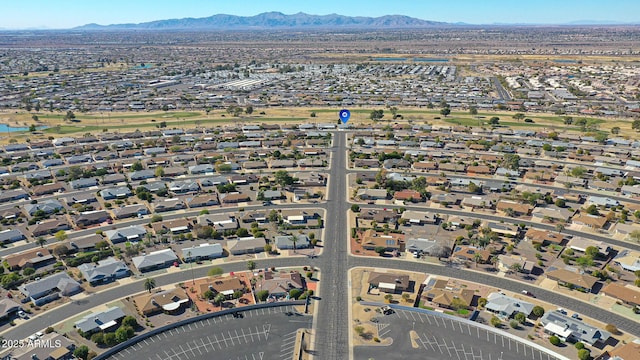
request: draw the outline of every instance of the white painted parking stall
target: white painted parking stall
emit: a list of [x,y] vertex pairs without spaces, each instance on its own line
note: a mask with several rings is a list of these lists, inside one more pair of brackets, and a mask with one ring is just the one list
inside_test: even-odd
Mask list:
[[[290,359],[295,351],[296,336],[298,328],[310,328],[312,323],[312,317],[298,313],[295,307],[286,305],[272,308],[263,308],[245,311],[239,310],[235,313],[204,319],[173,328],[141,340],[115,354],[111,355],[109,359],[120,360],[137,359],[160,360],[187,360],[222,359],[237,360]],[[261,351],[255,352],[256,348]]]
[[[513,335],[470,321],[426,311],[416,311],[394,308],[394,313],[375,317],[371,320],[381,338],[389,337],[404,336],[399,329],[411,329],[416,332],[414,339],[422,351],[423,359],[486,360],[528,360],[558,360],[564,358],[556,356],[535,344],[530,344],[527,340],[518,338]],[[402,352],[406,359],[419,358],[412,356],[407,352]]]

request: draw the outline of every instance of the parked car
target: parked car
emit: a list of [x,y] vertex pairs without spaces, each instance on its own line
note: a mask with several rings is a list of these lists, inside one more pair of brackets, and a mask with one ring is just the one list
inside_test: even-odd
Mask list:
[[28,318],[27,314],[23,310],[19,310],[17,313],[17,316],[23,319],[27,319]]

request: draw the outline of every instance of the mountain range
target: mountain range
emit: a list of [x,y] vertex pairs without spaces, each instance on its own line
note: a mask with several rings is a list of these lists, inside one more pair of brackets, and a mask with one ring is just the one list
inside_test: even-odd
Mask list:
[[401,15],[389,15],[378,17],[354,17],[335,14],[325,15],[312,15],[300,12],[296,14],[288,15],[278,12],[267,12],[252,16],[240,16],[220,14],[202,18],[189,18],[160,20],[142,23],[116,24],[109,25],[89,24],[73,28],[77,30],[234,30],[257,29],[300,29],[323,28],[327,29],[342,28],[422,28],[448,24],[443,22],[429,21]]

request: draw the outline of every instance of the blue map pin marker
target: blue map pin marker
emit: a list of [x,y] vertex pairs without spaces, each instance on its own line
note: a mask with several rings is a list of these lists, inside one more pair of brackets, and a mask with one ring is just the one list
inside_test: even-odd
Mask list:
[[348,121],[350,117],[350,111],[346,109],[344,109],[339,112],[339,117],[343,124],[346,124]]

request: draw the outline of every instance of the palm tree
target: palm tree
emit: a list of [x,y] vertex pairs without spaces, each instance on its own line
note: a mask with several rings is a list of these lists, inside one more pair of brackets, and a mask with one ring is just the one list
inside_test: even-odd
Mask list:
[[482,258],[482,255],[479,253],[475,253],[474,256],[474,258],[476,266],[477,268],[478,261],[479,263]]
[[156,283],[154,279],[152,278],[147,278],[144,282],[144,288],[150,293],[156,287]]
[[47,240],[46,239],[42,237],[38,237],[36,240],[37,244],[41,246],[42,249],[47,242]]
[[491,263],[494,267],[494,269],[495,269],[499,259],[498,256],[494,255],[490,257],[490,261]]

